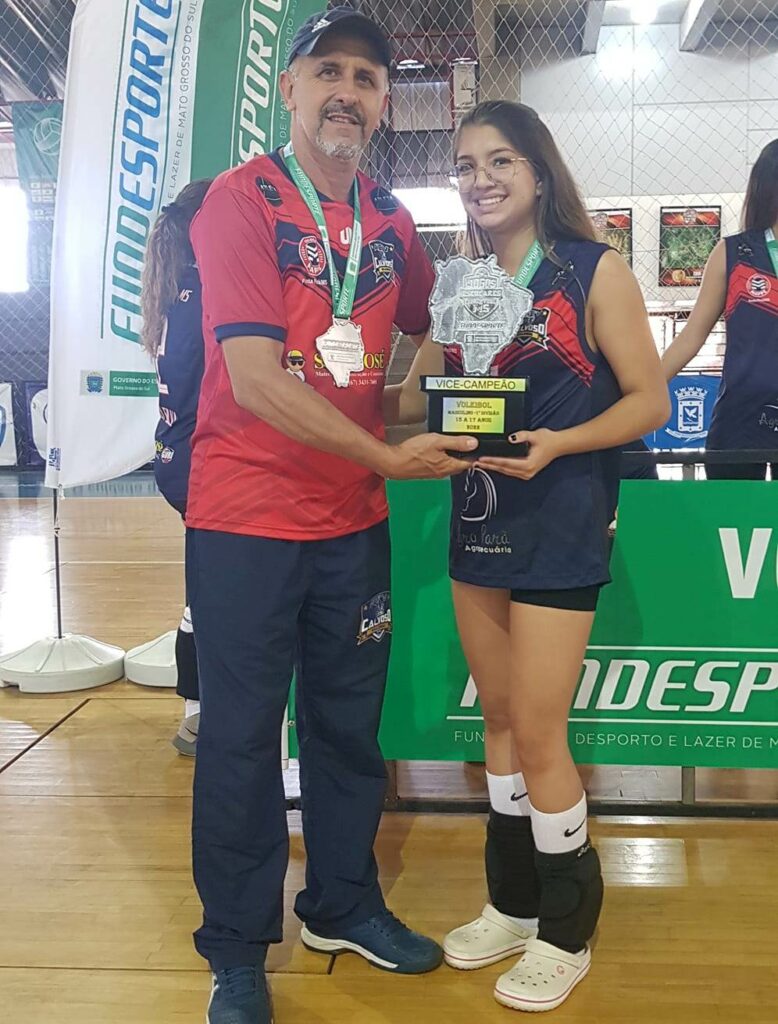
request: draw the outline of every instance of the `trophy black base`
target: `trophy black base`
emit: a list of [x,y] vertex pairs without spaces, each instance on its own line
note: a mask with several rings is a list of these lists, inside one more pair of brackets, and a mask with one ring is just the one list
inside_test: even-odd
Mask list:
[[421,388],[428,396],[428,429],[432,432],[454,436],[470,435],[476,438],[480,444],[473,453],[450,452],[455,456],[475,460],[481,456],[522,457],[528,454],[528,444],[513,444],[507,439],[515,432],[529,429],[529,379],[522,378],[421,376]]

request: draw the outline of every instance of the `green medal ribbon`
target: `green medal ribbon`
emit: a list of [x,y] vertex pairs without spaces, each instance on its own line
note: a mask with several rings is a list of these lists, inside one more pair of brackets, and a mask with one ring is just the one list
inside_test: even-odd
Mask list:
[[773,267],[774,275],[778,278],[778,240],[776,240],[772,227],[765,231],[765,237],[768,251]]
[[283,157],[292,177],[316,224],[327,257],[333,304],[333,314],[336,319],[350,320],[353,308],[361,260],[362,240],[361,219],[357,179],[354,180],[353,193],[354,217],[350,247],[342,286],[333,259],[329,235],[322,207],[315,187],[295,156],[290,141],[283,150]]
[[544,258],[544,253],[541,244],[536,240],[533,243],[513,279],[517,285],[527,288]]

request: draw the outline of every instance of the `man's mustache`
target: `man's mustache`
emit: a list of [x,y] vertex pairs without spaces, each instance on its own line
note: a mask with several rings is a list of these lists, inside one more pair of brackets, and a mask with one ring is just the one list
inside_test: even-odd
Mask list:
[[361,127],[365,127],[365,119],[359,110],[352,106],[344,106],[339,104],[337,105],[329,105],[322,109],[321,116],[321,121],[332,115],[341,115],[353,117]]

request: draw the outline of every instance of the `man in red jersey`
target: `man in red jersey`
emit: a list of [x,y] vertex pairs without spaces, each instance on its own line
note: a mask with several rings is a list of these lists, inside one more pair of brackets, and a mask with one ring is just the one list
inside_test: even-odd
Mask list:
[[[280,735],[292,669],[296,676],[304,834],[308,859],[305,889],[295,901],[306,947],[330,954],[348,950],[397,973],[422,973],[440,964],[439,945],[407,928],[386,909],[372,849],[384,799],[385,769],[377,739],[392,629],[388,530],[384,478],[445,477],[464,468],[446,449],[470,450],[476,441],[425,434],[393,447],[384,442],[382,399],[393,324],[420,342],[429,327],[428,301],[433,275],[409,214],[391,194],[357,171],[358,161],[387,106],[390,56],[387,39],[375,24],[347,6],[315,15],[296,34],[280,84],[292,121],[290,144],[221,175],[210,190],[190,232],[203,284],[206,363],[194,440],[187,510],[188,586],[198,644],[202,710],[194,791],[193,848],[195,878],[205,912],[194,942],[215,973],[208,1019],[211,1024],[266,1024],[272,1019],[263,968],[268,943],[280,941],[288,840],[280,762]],[[304,382],[286,368],[304,366]]]

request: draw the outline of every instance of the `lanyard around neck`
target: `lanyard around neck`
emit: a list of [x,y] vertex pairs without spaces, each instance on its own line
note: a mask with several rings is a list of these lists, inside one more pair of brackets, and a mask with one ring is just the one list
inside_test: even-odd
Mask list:
[[353,308],[361,260],[362,236],[358,183],[355,178],[353,189],[353,199],[354,217],[349,252],[342,286],[333,259],[329,234],[319,196],[313,184],[295,156],[291,142],[283,149],[283,157],[292,177],[316,224],[327,258],[333,303],[333,315],[339,319],[350,319]]
[[765,236],[768,252],[772,263],[775,276],[778,277],[778,241],[775,237],[772,227],[765,231]]
[[518,285],[525,287],[529,285],[538,269],[544,258],[543,250],[539,242],[535,240],[526,255],[521,265],[514,276],[514,282]]

